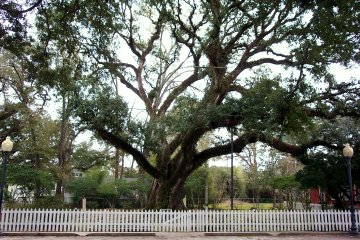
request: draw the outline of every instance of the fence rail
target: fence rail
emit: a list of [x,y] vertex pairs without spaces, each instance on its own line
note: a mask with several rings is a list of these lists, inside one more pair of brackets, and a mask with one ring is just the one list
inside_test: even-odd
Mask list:
[[[156,211],[134,210],[52,210],[15,209],[4,209],[2,219],[0,226],[3,232],[252,232],[265,231],[270,232],[274,231],[278,232],[293,231],[348,231],[350,227],[350,211],[329,210],[323,211],[307,211],[303,210],[287,211],[276,210],[270,211],[210,211],[200,210],[178,211]],[[359,223],[359,211],[355,211],[356,223]]]

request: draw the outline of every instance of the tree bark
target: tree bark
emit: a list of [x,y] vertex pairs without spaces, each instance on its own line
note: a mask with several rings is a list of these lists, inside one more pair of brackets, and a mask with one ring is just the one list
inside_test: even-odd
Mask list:
[[63,176],[65,172],[65,164],[69,161],[70,157],[71,149],[71,144],[69,130],[68,126],[69,122],[68,123],[69,118],[66,112],[67,103],[65,98],[63,95],[62,110],[62,115],[60,129],[60,136],[58,150],[58,164],[59,170],[57,178],[56,196],[63,198],[64,193],[63,192]]
[[183,202],[184,194],[184,185],[187,177],[182,176],[175,182],[170,179],[160,180],[154,178],[152,188],[148,197],[148,200],[146,208],[151,209],[170,209],[174,210],[185,209],[185,206]]
[[[32,140],[32,146],[34,147],[35,151],[33,158],[34,165],[35,169],[40,170],[41,168],[40,156],[38,150],[39,152],[38,146],[36,132],[32,126],[31,130]],[[37,179],[35,183],[35,191],[34,195],[35,199],[38,199],[41,195],[41,188],[39,180]],[[31,123],[33,127],[33,125],[35,123]]]
[[116,148],[115,157],[115,167],[114,165],[115,173],[114,171],[115,180],[119,179],[119,171],[120,155],[120,150]]

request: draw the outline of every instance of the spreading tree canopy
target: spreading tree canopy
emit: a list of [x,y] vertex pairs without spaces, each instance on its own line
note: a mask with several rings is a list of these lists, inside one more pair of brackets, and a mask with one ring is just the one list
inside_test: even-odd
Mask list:
[[[100,137],[133,157],[139,165],[155,179],[149,196],[148,207],[181,209],[184,184],[189,175],[211,158],[229,154],[231,150],[229,141],[219,141],[204,149],[198,147],[199,141],[207,134],[235,126],[234,152],[241,152],[247,144],[260,141],[283,152],[301,156],[317,146],[323,146],[330,150],[338,151],[344,142],[336,142],[321,135],[311,136],[312,131],[321,120],[336,121],[344,117],[360,118],[359,83],[356,79],[345,82],[329,73],[332,65],[337,63],[348,68],[359,63],[359,22],[360,4],[355,0],[342,1],[324,0],[320,1],[282,0],[267,1],[257,0],[211,0],[185,1],[161,0],[157,1],[115,0],[102,1],[78,0],[46,0],[37,11],[38,43],[34,48],[38,50],[32,57],[34,74],[51,87],[57,78],[46,78],[48,71],[57,71],[56,56],[77,60],[72,62],[77,74],[70,77],[77,86],[75,104],[77,117]],[[137,120],[129,105],[135,99],[142,103],[144,118]],[[116,96],[116,91],[126,98]]]

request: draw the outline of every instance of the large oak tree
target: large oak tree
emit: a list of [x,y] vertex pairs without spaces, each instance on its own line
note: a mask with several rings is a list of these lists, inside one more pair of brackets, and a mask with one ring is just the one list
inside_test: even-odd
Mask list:
[[[111,0],[105,1],[71,0],[63,1],[49,0],[42,3],[37,16],[37,23],[43,56],[59,51],[63,56],[78,57],[82,75],[77,82],[81,89],[78,93],[78,113],[82,120],[102,138],[133,157],[139,165],[155,179],[149,196],[148,207],[181,209],[184,184],[189,175],[211,158],[229,154],[231,150],[229,142],[219,141],[204,149],[198,148],[198,143],[206,134],[230,127],[237,127],[236,136],[234,140],[234,152],[241,152],[248,144],[260,141],[281,151],[296,155],[304,154],[309,149],[320,145],[339,151],[342,143],[328,141],[320,136],[313,138],[309,137],[313,126],[322,119],[334,120],[345,116],[359,118],[359,85],[355,82],[341,82],[328,72],[332,63],[347,66],[358,64],[359,48],[359,21],[360,5],[356,0],[341,1],[325,0],[321,1],[279,0],[272,1],[252,0],[217,0],[159,1]],[[125,99],[114,97],[113,82],[118,83],[120,95],[129,92],[142,103],[147,118],[136,125],[128,120]],[[49,57],[48,64],[40,64],[39,68],[54,67]],[[281,69],[284,74],[274,74],[273,69]]]

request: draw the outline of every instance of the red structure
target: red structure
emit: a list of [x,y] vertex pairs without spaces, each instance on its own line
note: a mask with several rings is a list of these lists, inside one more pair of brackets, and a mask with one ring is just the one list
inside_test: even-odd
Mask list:
[[[315,204],[319,204],[323,203],[327,201],[328,203],[332,205],[335,204],[335,199],[333,199],[327,194],[328,193],[320,190],[322,189],[318,188],[313,188],[311,189],[310,190],[310,203]],[[355,206],[357,209],[360,207],[359,203],[360,201],[360,197],[358,193],[358,189],[357,186],[354,186],[353,189],[353,195]],[[349,204],[349,200],[345,198],[346,204]]]
[[314,189],[310,189],[310,203],[317,204],[319,204],[321,202],[320,193],[320,189],[316,189],[312,188]]

